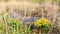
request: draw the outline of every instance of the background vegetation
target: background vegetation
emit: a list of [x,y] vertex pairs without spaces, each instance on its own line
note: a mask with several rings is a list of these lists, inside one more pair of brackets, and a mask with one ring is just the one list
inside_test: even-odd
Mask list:
[[[37,29],[33,29],[31,32],[30,27],[35,21],[36,20],[40,18],[46,18],[50,20],[51,20],[51,25],[52,25],[47,34],[54,34],[52,33],[57,34],[59,34],[60,32],[60,0],[0,0],[0,34],[44,34],[48,31],[42,30],[42,32],[40,31],[35,30]],[[33,18],[35,19],[32,19]]]

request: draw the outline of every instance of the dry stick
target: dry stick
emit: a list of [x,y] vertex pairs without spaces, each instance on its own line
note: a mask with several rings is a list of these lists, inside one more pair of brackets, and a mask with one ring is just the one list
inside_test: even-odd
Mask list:
[[6,34],[8,34],[8,30],[7,21],[6,24]]
[[12,29],[12,33],[15,34],[14,29],[13,27]]
[[8,24],[7,26],[8,21],[6,19],[6,32],[7,30],[6,34],[8,34]]
[[38,34],[41,34],[41,30],[40,29]]
[[18,29],[19,29],[17,24],[17,33],[18,34],[19,34],[19,30]]
[[6,33],[4,34],[8,34],[7,31],[7,24],[5,20],[4,21],[6,29]]
[[6,33],[4,34],[8,34],[7,27],[7,23],[5,19],[3,19],[6,27]]
[[51,29],[49,29],[47,33],[46,31],[46,34],[50,34],[51,33]]
[[44,16],[44,9],[42,9],[42,19]]

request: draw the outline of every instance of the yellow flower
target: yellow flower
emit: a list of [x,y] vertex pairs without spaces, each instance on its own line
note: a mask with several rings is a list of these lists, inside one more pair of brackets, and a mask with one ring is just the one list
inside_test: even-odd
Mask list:
[[51,22],[51,21],[45,18],[43,18],[36,20],[34,23],[35,26],[38,26],[40,24],[50,24]]
[[39,19],[35,21],[34,24],[36,26],[41,23],[43,22],[41,21]]
[[45,22],[43,23],[50,24],[51,22],[51,21],[45,18],[43,18],[41,19]]

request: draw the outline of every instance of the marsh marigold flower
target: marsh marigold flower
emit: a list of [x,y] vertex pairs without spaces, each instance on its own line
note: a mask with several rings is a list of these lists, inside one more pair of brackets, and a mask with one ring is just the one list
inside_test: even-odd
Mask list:
[[36,26],[44,24],[48,25],[52,22],[51,21],[45,18],[43,18],[36,20],[34,23],[35,27]]

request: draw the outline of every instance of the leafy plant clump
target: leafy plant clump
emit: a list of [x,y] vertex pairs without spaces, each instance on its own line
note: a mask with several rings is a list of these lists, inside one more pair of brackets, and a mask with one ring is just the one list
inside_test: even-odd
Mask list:
[[51,27],[51,21],[45,18],[43,18],[36,20],[34,23],[34,24],[37,28],[45,30],[49,30]]
[[22,21],[19,21],[19,19],[13,19],[13,18],[9,21],[11,21],[11,25],[13,29],[17,28],[22,25]]

